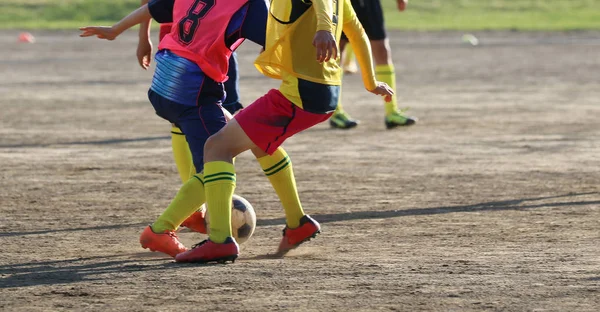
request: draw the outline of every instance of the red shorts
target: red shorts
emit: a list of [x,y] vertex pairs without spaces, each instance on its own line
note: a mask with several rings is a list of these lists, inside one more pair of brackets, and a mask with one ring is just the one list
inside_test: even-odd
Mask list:
[[168,34],[171,32],[171,28],[172,24],[171,23],[167,23],[165,24],[160,24],[159,35],[159,42]]
[[234,117],[243,130],[253,143],[270,155],[288,138],[298,133],[330,118],[333,113],[325,114],[317,114],[306,112],[283,96],[279,90],[271,89],[268,93],[237,113]]

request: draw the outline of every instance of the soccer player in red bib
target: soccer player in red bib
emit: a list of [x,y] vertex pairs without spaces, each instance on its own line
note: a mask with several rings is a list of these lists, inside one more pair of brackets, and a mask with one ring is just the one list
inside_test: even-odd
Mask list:
[[208,139],[205,146],[204,185],[210,222],[209,238],[191,249],[176,256],[177,262],[222,262],[236,260],[240,249],[231,233],[231,204],[236,182],[236,175],[232,159],[241,152],[251,150],[280,198],[286,217],[286,224],[277,254],[282,255],[318,234],[320,230],[320,223],[304,213],[299,199],[290,158],[280,145],[289,137],[328,119],[337,106],[341,81],[337,44],[343,29],[356,51],[357,58],[361,66],[364,85],[368,91],[383,96],[390,102],[393,92],[386,83],[376,82],[368,39],[353,10],[349,0],[271,1],[270,13],[268,18],[265,51],[259,55],[255,63],[257,69],[265,75],[283,81],[278,90],[273,89],[240,112],[222,129]]
[[111,27],[82,27],[81,37],[96,36],[102,39],[113,40],[125,30],[137,24],[147,22],[152,18],[161,23],[173,23],[170,32],[161,40],[155,57],[156,68],[148,95],[157,115],[174,124],[184,132],[191,152],[196,174],[184,184],[169,206],[153,224],[145,228],[140,237],[141,246],[173,256],[188,249],[179,242],[175,230],[205,202],[204,189],[205,178],[203,174],[203,150],[207,138],[225,126],[228,115],[221,106],[225,93],[223,84],[227,79],[229,60],[232,53],[246,38],[264,47],[267,12],[267,3],[263,0],[150,0],[148,4],[141,7]]
[[[173,156],[179,175],[183,184],[196,173],[193,165],[192,156],[184,134],[177,126],[172,125],[171,130],[171,140]],[[235,51],[229,59],[228,79],[224,84],[226,97],[222,105],[229,113],[233,114],[244,106],[240,103],[238,65]],[[140,24],[138,45],[136,53],[139,64],[144,69],[148,69],[151,63],[153,46],[150,37],[150,32],[151,20],[148,20]],[[159,28],[159,43],[168,34],[171,32],[172,23],[162,23]],[[142,0],[141,5],[147,4],[149,0]]]

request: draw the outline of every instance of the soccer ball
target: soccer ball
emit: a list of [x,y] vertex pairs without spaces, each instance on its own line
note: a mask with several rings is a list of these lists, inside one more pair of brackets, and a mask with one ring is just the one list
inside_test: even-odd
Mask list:
[[[251,204],[246,199],[241,196],[233,194],[232,203],[231,223],[233,236],[239,244],[241,244],[248,240],[252,235],[256,227],[256,214]],[[210,228],[208,212],[205,205],[201,208],[206,211],[205,218],[207,232]]]

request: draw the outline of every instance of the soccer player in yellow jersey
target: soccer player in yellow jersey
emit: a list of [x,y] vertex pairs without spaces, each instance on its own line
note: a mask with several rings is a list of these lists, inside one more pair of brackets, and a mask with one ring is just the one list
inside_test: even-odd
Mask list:
[[[350,0],[352,5],[357,14],[358,19],[364,28],[369,39],[373,53],[375,65],[376,78],[381,81],[385,82],[394,89],[396,88],[395,77],[395,70],[391,55],[391,50],[385,29],[383,13],[380,0]],[[394,128],[400,126],[408,126],[416,123],[416,118],[405,115],[403,111],[398,109],[396,96],[394,96],[391,101],[385,104],[385,124],[388,129]],[[330,121],[330,125],[335,128],[348,129],[358,126],[358,120],[353,119],[342,107],[340,102],[335,112]],[[349,41],[343,35],[340,43],[340,50],[346,52],[352,46],[345,44]],[[404,11],[408,1],[406,0],[397,0],[398,10]],[[350,53],[346,53],[342,59],[347,66],[347,59],[352,57]]]
[[204,188],[210,221],[209,238],[175,257],[178,262],[216,262],[234,261],[239,253],[239,247],[232,235],[231,228],[231,204],[236,182],[236,176],[232,158],[244,151],[251,150],[280,198],[286,217],[286,226],[277,253],[282,255],[318,234],[320,230],[319,223],[304,213],[298,195],[290,158],[280,145],[289,137],[328,119],[337,106],[341,81],[337,44],[343,29],[353,46],[362,70],[363,81],[367,90],[390,101],[394,92],[386,83],[376,82],[368,39],[352,8],[349,0],[272,0],[267,25],[265,51],[256,59],[255,66],[266,76],[282,80],[281,88],[272,90],[236,115],[225,127],[208,139],[205,145]]

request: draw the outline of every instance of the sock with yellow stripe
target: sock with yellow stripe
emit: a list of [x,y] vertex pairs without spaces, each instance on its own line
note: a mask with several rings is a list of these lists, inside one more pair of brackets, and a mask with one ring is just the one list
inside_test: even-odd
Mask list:
[[[393,64],[388,64],[384,65],[377,65],[375,68],[376,76],[376,80],[387,83],[395,92],[396,90],[396,86],[395,69]],[[385,111],[386,115],[388,115],[396,111],[397,111],[397,96],[393,94],[391,102],[385,102]]]
[[[334,114],[343,114],[345,113],[342,105],[342,89],[343,85],[340,85],[339,87],[338,100],[336,108]],[[343,74],[342,75],[343,77]]]
[[205,194],[202,174],[197,174],[187,181],[181,188],[175,197],[167,208],[151,226],[152,230],[156,233],[163,233],[165,230],[174,231],[205,202]]
[[230,163],[221,161],[205,162],[204,169],[204,183],[206,195],[206,205],[208,210],[209,226],[209,239],[215,243],[223,243],[227,237],[232,236],[231,221],[232,198],[236,184],[235,167]]
[[258,158],[261,168],[270,181],[278,196],[281,202],[285,212],[287,225],[291,228],[297,228],[300,224],[300,219],[305,215],[300,202],[297,189],[291,161],[289,157],[283,148],[279,147],[272,155]]
[[189,147],[184,134],[178,127],[173,126],[171,130],[171,138],[173,154],[174,159],[178,172],[183,183],[187,182],[195,173],[195,169],[193,164],[192,157]]

